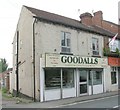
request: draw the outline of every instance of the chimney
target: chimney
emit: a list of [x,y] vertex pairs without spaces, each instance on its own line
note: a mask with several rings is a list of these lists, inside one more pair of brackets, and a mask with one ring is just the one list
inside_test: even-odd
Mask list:
[[103,15],[101,14],[103,14],[102,11],[97,11],[96,13],[95,11],[93,18],[92,19],[93,25],[96,25],[102,27],[102,25]]
[[87,26],[91,26],[92,24],[92,15],[90,13],[86,12],[87,13],[84,13],[80,15],[81,21],[81,23],[87,25]]

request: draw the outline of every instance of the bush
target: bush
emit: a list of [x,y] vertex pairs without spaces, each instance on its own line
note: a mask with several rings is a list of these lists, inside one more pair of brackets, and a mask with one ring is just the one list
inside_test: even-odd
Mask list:
[[7,93],[7,89],[4,87],[2,87],[2,93]]
[[118,48],[116,48],[116,52],[118,56],[120,56],[120,52]]
[[103,54],[106,56],[110,54],[110,48],[103,48]]

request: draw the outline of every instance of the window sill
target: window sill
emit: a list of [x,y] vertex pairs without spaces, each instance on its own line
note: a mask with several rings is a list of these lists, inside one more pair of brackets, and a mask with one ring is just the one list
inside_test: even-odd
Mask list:
[[101,58],[101,56],[99,55],[92,55],[92,57],[96,57]]
[[66,55],[73,55],[73,53],[68,53],[62,52],[59,54]]
[[118,86],[118,84],[116,83],[114,84],[110,84],[113,86]]

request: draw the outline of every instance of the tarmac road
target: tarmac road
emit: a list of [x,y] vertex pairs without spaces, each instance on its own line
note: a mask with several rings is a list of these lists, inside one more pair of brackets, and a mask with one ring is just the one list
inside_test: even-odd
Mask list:
[[59,108],[118,108],[119,107],[118,102],[118,95],[113,95],[115,96],[111,96],[97,99],[90,100],[79,102],[69,104],[65,105],[57,106]]
[[80,97],[74,98],[63,99],[59,100],[44,102],[30,102],[27,100],[22,100],[22,103],[16,104],[16,100],[4,100],[4,99],[3,97],[2,107],[5,108],[118,108],[118,92],[116,91],[117,92],[113,92],[100,94],[89,96]]

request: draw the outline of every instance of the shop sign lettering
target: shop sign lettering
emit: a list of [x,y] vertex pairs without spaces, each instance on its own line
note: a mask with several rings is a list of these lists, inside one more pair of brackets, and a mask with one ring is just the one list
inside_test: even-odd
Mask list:
[[98,64],[98,58],[94,58],[86,57],[88,58],[84,57],[70,56],[62,56],[61,58],[61,62],[64,63],[69,63],[82,64]]

